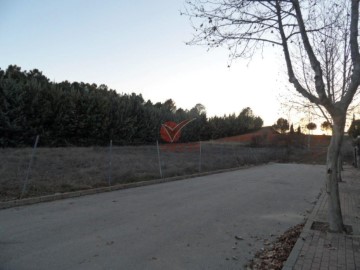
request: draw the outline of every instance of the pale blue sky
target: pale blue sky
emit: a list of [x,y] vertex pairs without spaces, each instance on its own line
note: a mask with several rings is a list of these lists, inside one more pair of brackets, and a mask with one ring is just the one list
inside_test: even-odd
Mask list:
[[272,51],[268,51],[263,57],[259,55],[248,65],[247,61],[236,61],[229,70],[227,66],[227,51],[221,49],[208,51],[205,47],[186,46],[185,42],[191,38],[192,30],[187,18],[179,15],[185,0],[140,0],[136,1],[114,0],[52,0],[0,0],[0,68],[4,69],[10,64],[16,64],[26,70],[38,68],[49,78],[58,82],[65,80],[105,84],[121,93],[140,92],[145,99],[150,99],[154,102],[163,101],[171,97],[180,108],[189,109],[201,102],[206,108],[209,116],[238,113],[245,107],[250,106],[255,113],[263,118],[267,126],[273,124],[280,115],[280,105],[277,98],[283,88],[282,83],[287,78],[282,76],[283,70],[281,58],[276,57]]

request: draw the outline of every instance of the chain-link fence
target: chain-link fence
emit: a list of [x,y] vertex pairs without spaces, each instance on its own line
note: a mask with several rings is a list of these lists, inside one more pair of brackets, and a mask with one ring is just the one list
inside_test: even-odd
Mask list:
[[38,196],[72,191],[146,180],[198,173],[265,163],[271,161],[287,161],[287,150],[283,148],[252,148],[238,144],[207,142],[198,142],[185,144],[162,144],[135,146],[113,146],[109,143],[108,147],[26,148],[6,148],[0,150],[0,172],[1,176],[0,183],[0,191],[1,201],[11,200],[23,197]]

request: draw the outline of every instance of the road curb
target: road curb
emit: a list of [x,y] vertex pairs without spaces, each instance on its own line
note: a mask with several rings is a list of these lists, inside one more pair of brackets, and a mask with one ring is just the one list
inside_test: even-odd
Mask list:
[[28,198],[3,202],[0,202],[0,210],[15,207],[30,205],[43,202],[47,202],[65,199],[95,194],[113,191],[132,188],[140,187],[157,184],[170,182],[182,180],[215,174],[240,170],[250,168],[255,166],[246,166],[242,167],[239,167],[227,169],[213,171],[194,174],[181,176],[177,176],[157,179],[146,181],[114,185],[114,186],[105,187],[76,191],[63,193],[59,193],[37,197]]
[[304,227],[291,252],[289,256],[284,264],[282,268],[282,270],[291,270],[293,269],[300,254],[300,252],[303,246],[306,238],[311,231],[310,230],[312,224],[321,205],[325,199],[327,193],[322,190],[321,189],[321,194],[316,203],[304,226]]

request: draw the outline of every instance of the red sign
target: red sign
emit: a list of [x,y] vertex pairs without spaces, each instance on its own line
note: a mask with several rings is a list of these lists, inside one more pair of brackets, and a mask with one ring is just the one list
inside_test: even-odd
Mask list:
[[195,120],[195,118],[190,120],[185,120],[179,123],[177,123],[170,121],[166,122],[163,124],[162,125],[160,131],[161,138],[165,141],[171,143],[177,142],[179,139],[181,135],[181,131],[186,125],[194,120]]

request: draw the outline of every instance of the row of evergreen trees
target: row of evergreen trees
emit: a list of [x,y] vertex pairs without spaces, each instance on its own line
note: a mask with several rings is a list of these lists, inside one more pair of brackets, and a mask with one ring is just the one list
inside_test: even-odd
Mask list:
[[178,122],[187,119],[197,118],[183,130],[181,141],[192,141],[213,139],[240,134],[261,128],[263,123],[262,118],[254,116],[250,108],[245,108],[238,116],[234,115],[219,117],[207,118],[204,106],[198,104],[190,110],[184,110],[176,107],[175,103],[170,99],[162,103],[153,103],[149,100],[145,102],[141,95],[133,94],[120,94],[104,85],[100,85],[65,81],[60,83],[52,82],[38,70],[22,71],[20,67],[11,65],[5,70],[0,70],[0,146],[7,147],[28,146],[33,144],[35,135],[41,135],[40,146],[71,146],[107,145],[111,138],[115,144],[124,145],[153,143],[160,138],[159,131],[162,123],[169,121]]

